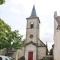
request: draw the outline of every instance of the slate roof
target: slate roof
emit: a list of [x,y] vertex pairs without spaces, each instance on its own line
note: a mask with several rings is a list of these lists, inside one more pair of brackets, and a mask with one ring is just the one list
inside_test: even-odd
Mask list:
[[31,40],[29,43],[25,43],[24,47],[25,46],[26,46],[30,44],[32,44],[36,46],[37,46],[37,44],[32,42]]
[[39,47],[46,47],[46,45],[40,40],[38,41],[42,44],[38,45],[38,43],[35,43],[31,41],[29,43],[25,43],[26,40],[24,40],[24,46],[28,46],[26,45],[32,44]]
[[35,7],[34,5],[30,16],[31,17],[37,17],[36,10],[35,11]]

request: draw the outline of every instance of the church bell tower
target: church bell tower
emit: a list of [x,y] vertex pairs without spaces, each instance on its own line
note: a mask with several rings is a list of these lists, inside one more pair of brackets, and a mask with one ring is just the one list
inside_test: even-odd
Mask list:
[[33,42],[33,43],[37,43],[37,41],[39,37],[39,25],[40,21],[38,16],[37,18],[36,9],[35,11],[35,7],[34,5],[30,16],[31,17],[26,18],[27,20],[27,21],[26,34],[26,43]]
[[37,49],[39,36],[39,25],[40,21],[38,16],[37,18],[35,7],[34,5],[30,16],[31,17],[26,18],[27,20],[26,35],[26,39],[25,46],[25,60],[37,60],[38,58],[37,59],[38,53],[37,52],[38,50]]

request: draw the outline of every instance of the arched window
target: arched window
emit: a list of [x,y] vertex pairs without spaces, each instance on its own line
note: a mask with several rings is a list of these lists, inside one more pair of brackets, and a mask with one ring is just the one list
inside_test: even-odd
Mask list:
[[30,28],[33,28],[34,26],[34,22],[31,22],[30,24]]

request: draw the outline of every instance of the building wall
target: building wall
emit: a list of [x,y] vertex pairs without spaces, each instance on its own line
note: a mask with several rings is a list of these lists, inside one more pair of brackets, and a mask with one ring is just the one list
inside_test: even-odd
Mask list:
[[56,50],[57,56],[56,54],[57,58],[56,60],[60,60],[60,31],[57,31],[57,40],[56,44],[57,42],[56,46],[57,45]]
[[35,46],[31,44],[27,46],[26,45],[25,54],[25,60],[28,60],[28,52],[33,52],[33,60],[36,60],[36,46]]
[[60,46],[59,48],[60,44],[60,30],[57,29],[58,23],[56,19],[56,17],[59,18],[59,16],[54,16],[54,60],[60,60]]
[[17,51],[17,55],[16,56],[18,59],[24,56],[24,47],[21,48],[23,49],[18,49]]
[[39,47],[41,43],[39,39],[38,40],[38,45]]
[[5,50],[5,48],[0,50],[0,55],[5,55],[6,48]]
[[38,60],[41,59],[46,56],[46,47],[38,47]]
[[17,60],[23,56],[24,56],[24,47],[21,48],[23,49],[19,49],[13,53],[11,57],[15,58],[13,59],[16,60]]
[[[37,29],[32,29],[32,32],[31,29],[28,29],[27,32],[27,39],[28,39],[26,43],[30,43],[28,42],[33,41],[35,43],[37,43]],[[30,35],[33,34],[33,38],[31,40]]]
[[60,31],[58,30],[56,30],[56,33],[54,43],[54,59],[56,60],[60,60],[60,46],[59,48],[60,44]]
[[24,46],[23,48],[18,50],[18,56],[19,58],[23,56],[24,56]]
[[45,45],[42,41],[38,39],[38,46],[45,46]]
[[58,24],[55,18],[54,19],[54,60],[57,60],[57,29],[56,31]]
[[30,28],[30,22],[34,22],[34,28],[37,28],[39,23],[39,22],[38,18],[28,18],[27,21],[27,28]]
[[[30,43],[28,42],[33,41],[35,43],[37,43],[37,38],[39,38],[39,29],[37,28],[39,28],[38,24],[39,26],[39,22],[38,18],[33,18],[31,19],[27,19],[27,23],[26,36],[26,43]],[[33,22],[34,22],[34,28],[31,29],[30,27],[30,23]],[[33,38],[31,40],[30,35],[33,34]]]

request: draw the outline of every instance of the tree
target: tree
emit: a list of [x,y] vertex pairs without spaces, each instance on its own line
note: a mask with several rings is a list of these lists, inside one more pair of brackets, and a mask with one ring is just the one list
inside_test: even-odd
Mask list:
[[11,32],[7,35],[8,39],[7,44],[6,43],[6,48],[7,54],[5,55],[8,55],[9,49],[10,51],[13,47],[15,50],[20,49],[21,49],[22,45],[22,37],[17,30]]
[[0,5],[2,5],[5,1],[6,0],[0,0]]
[[10,48],[8,47],[12,48],[19,49],[22,47],[22,37],[17,30],[11,32],[6,36],[8,37],[8,41],[6,45],[6,48]]
[[7,49],[7,53],[10,48],[19,49],[22,47],[22,34],[21,36],[17,30],[13,31],[11,29],[9,25],[5,23],[1,18],[0,21],[0,49],[6,48]]
[[10,31],[11,33],[11,29],[10,26],[5,23],[4,22],[1,18],[0,21],[0,49],[2,49],[6,47],[6,44],[8,40],[7,33],[8,35]]
[[22,46],[22,38],[23,36],[18,33],[20,32],[16,30],[12,32],[12,36],[13,34],[12,39],[12,47],[16,49],[20,49]]
[[43,57],[43,59],[41,60],[48,60],[48,57]]

